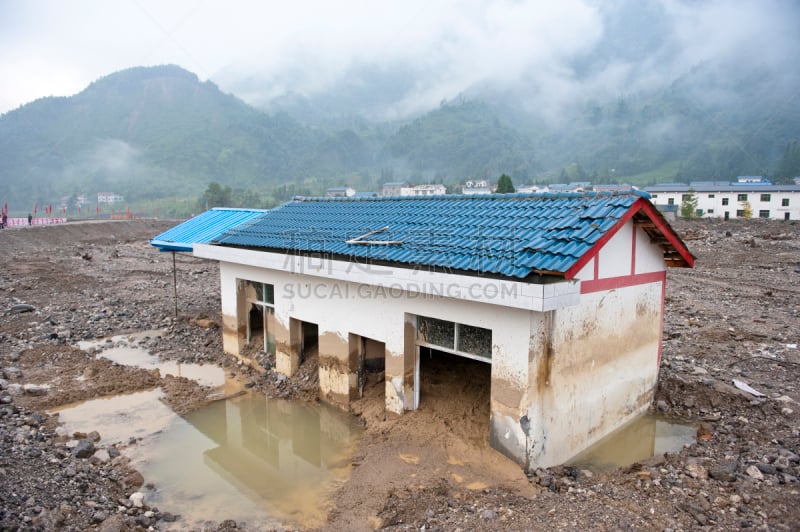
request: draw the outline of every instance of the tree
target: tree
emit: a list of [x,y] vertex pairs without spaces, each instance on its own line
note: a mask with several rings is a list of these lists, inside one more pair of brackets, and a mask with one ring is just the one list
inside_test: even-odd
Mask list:
[[749,219],[751,218],[753,213],[751,204],[747,201],[742,201],[741,203],[740,201],[741,211],[742,215],[741,216],[742,218]]
[[232,190],[229,186],[223,186],[216,182],[211,182],[204,193],[199,202],[200,206],[208,209],[216,207],[227,207],[231,206]]
[[689,188],[688,193],[683,195],[680,209],[680,213],[682,218],[694,218],[696,215],[698,200],[694,190],[695,189]]
[[506,193],[512,193],[517,192],[515,188],[510,177],[510,176],[503,174],[499,177],[496,192],[501,194]]

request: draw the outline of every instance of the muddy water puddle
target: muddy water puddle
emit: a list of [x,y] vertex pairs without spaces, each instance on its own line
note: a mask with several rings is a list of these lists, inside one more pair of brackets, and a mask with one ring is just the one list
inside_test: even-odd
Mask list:
[[[263,530],[285,527],[317,528],[324,524],[330,509],[330,496],[350,475],[351,461],[361,430],[354,418],[332,407],[272,399],[253,392],[214,402],[189,414],[178,416],[160,400],[164,393],[159,390],[143,392],[93,400],[59,410],[60,419],[69,433],[97,430],[102,435],[101,445],[122,443],[120,448],[145,479],[145,504],[181,515],[180,528],[203,528],[204,521],[230,519],[247,523],[248,529]],[[101,354],[120,347],[131,347],[115,345]],[[130,356],[125,363],[132,365]]]
[[606,471],[619,467],[623,467],[648,458],[666,453],[679,452],[685,444],[695,443],[697,427],[647,414],[640,417],[627,424],[596,443],[571,459],[567,464],[594,471]]
[[79,342],[78,346],[83,350],[96,351],[98,357],[104,358],[121,365],[131,366],[146,369],[158,369],[162,377],[168,375],[187,378],[196,381],[202,385],[216,387],[223,386],[226,382],[224,369],[211,364],[182,363],[166,360],[160,360],[158,356],[152,355],[145,347],[147,343],[153,339],[157,339],[165,332],[157,330],[132,334],[115,336],[104,340]]

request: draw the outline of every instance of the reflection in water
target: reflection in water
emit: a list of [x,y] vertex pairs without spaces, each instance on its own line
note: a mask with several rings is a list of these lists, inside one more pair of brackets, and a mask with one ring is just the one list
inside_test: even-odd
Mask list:
[[[151,488],[144,488],[146,504],[181,516],[180,528],[204,528],[202,521],[229,519],[248,523],[248,530],[271,530],[286,525],[312,528],[324,525],[330,505],[329,498],[335,488],[350,475],[350,460],[361,431],[353,418],[333,407],[270,399],[252,392],[241,396],[214,402],[182,417],[177,416],[160,399],[164,395],[160,389],[90,401],[58,410],[67,432],[99,430],[104,445],[127,441],[133,436],[140,440],[123,450]],[[223,370],[217,366],[161,362],[139,346],[161,331],[148,331],[135,335],[118,336],[104,342],[83,342],[78,345],[84,350],[109,345],[99,355],[121,364],[159,370],[164,374],[181,375],[215,387],[224,394],[242,389],[234,380],[226,381]]]
[[645,415],[638,418],[604,438],[571,459],[568,463],[586,469],[597,471],[608,470],[629,465],[635,462],[666,453],[678,452],[685,444],[695,442],[696,427],[667,421],[653,415]]
[[153,483],[158,491],[147,494],[148,504],[183,514],[183,525],[200,520],[217,520],[222,516],[269,528],[287,522],[304,527],[315,527],[324,524],[328,509],[327,498],[334,488],[349,475],[349,460],[357,439],[358,429],[352,418],[337,410],[320,405],[314,407],[286,401],[270,400],[255,393],[224,401],[220,401],[187,415],[173,423],[150,449],[137,451],[133,461],[148,483]]
[[324,525],[329,508],[329,497],[335,488],[349,476],[350,462],[360,431],[352,417],[331,407],[268,399],[255,393],[216,402],[180,418],[158,399],[164,395],[159,389],[104,399],[97,399],[59,410],[60,420],[69,432],[100,430],[103,444],[126,442],[132,435],[142,440],[124,451],[154,491],[145,490],[147,504],[182,516],[181,527],[200,527],[202,521],[229,518],[249,522],[248,529],[273,529],[285,523],[306,528]]

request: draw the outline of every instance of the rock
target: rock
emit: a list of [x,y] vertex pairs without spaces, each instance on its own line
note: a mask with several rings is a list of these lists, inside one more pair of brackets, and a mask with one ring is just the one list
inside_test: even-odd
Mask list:
[[201,318],[195,320],[194,323],[198,326],[202,328],[210,329],[216,327],[216,324],[214,320]]
[[94,444],[91,440],[85,439],[80,439],[72,451],[72,456],[79,458],[88,458],[92,456],[94,452],[95,448]]
[[692,366],[692,373],[695,375],[705,375],[709,373],[706,369],[699,366]]
[[43,384],[36,384],[28,383],[23,385],[23,389],[25,394],[33,396],[42,396],[46,395],[49,391],[49,385]]
[[167,512],[165,512],[161,514],[161,520],[162,520],[166,522],[174,522],[178,520],[180,516],[178,515],[172,515],[174,514]]
[[751,465],[746,468],[745,473],[752,478],[758,480],[763,480],[763,474],[756,465]]
[[657,401],[656,405],[659,411],[664,412],[666,412],[669,408],[669,407],[666,401],[662,399]]
[[110,458],[108,451],[104,449],[100,449],[95,452],[91,459],[92,463],[99,463],[103,464],[109,462]]
[[699,525],[704,526],[708,523],[708,517],[700,506],[693,505],[685,503],[681,505],[681,508],[692,516],[696,520]]
[[3,368],[3,374],[5,378],[11,380],[18,379],[22,378],[22,372],[20,368],[15,366],[11,366]]
[[132,471],[124,478],[124,482],[126,486],[137,488],[141,487],[144,483],[144,480],[141,474],[137,471]]
[[154,521],[150,518],[143,514],[136,517],[136,523],[145,528],[150,527],[153,522]]
[[719,466],[709,469],[709,476],[716,480],[726,482],[733,482],[736,480],[735,469],[735,462],[731,461],[726,461],[719,465]]
[[128,497],[131,501],[134,507],[139,508],[143,507],[144,495],[143,493],[139,492],[135,492]]
[[106,520],[107,516],[105,512],[99,511],[92,513],[92,521],[95,523],[100,523]]
[[495,511],[494,510],[486,509],[488,510],[483,510],[481,513],[481,518],[487,520],[492,520],[496,519],[497,515]]
[[708,478],[708,472],[705,467],[699,464],[693,463],[686,466],[686,471],[692,478],[699,479],[703,480]]
[[775,466],[770,464],[760,463],[755,465],[761,473],[764,474],[774,475],[778,472]]
[[101,437],[99,433],[97,431],[93,431],[87,434],[87,438],[96,443],[100,441]]
[[114,514],[107,518],[102,524],[99,529],[100,532],[120,532],[128,529],[125,524],[125,519],[122,515],[118,514]]
[[27,304],[16,304],[7,310],[7,313],[12,314],[17,314],[21,313],[32,312],[36,310],[34,306]]

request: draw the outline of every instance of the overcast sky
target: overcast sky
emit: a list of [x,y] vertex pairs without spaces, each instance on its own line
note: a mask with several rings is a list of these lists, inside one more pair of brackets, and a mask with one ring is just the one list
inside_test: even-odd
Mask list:
[[[494,84],[529,84],[544,97],[566,99],[592,90],[604,94],[665,83],[701,61],[722,60],[741,65],[758,61],[774,68],[799,69],[785,62],[797,52],[800,35],[800,0],[726,0],[722,1],[636,0],[481,1],[429,0],[290,0],[256,2],[168,0],[0,0],[0,114],[43,96],[75,94],[100,77],[128,67],[175,63],[251,102],[289,90],[311,95],[339,81],[354,64],[408,64],[429,77],[417,80],[401,104],[405,110],[428,106],[490,79]],[[631,41],[617,46],[607,58],[592,56],[618,34]],[[265,94],[253,93],[253,79],[263,80]],[[239,81],[249,78],[249,93],[236,92]],[[657,13],[659,24],[650,26],[646,16]],[[637,11],[630,19],[622,12]],[[598,65],[587,69],[587,59]]]

